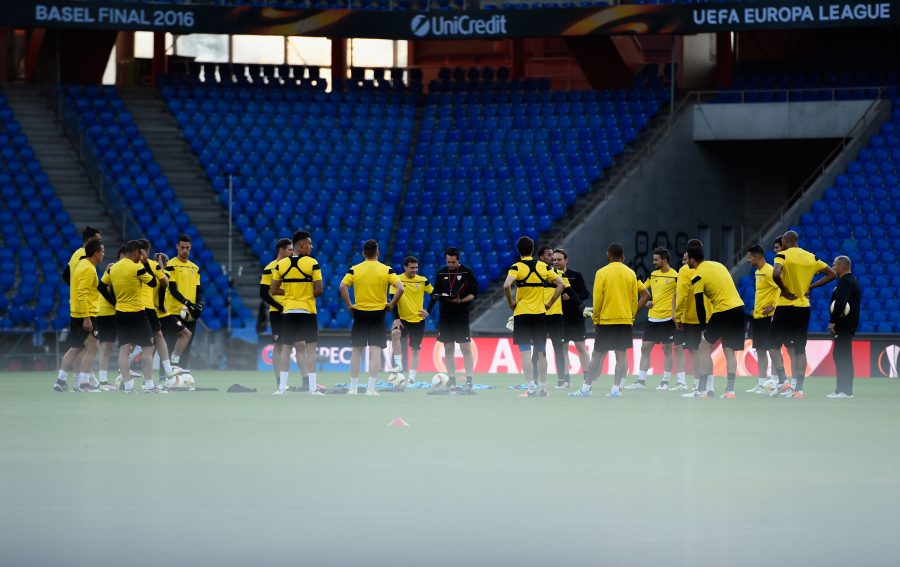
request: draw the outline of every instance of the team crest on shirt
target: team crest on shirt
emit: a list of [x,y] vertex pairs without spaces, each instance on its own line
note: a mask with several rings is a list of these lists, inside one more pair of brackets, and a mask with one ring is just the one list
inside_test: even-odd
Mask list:
[[461,275],[458,275],[456,276],[457,280],[461,280]]

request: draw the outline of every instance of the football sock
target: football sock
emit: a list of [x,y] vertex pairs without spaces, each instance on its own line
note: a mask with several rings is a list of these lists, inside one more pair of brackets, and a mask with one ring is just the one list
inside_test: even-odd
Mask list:
[[684,372],[678,372],[677,375],[677,380],[679,384],[686,384],[686,373]]
[[777,371],[778,378],[778,382],[779,386],[783,384],[786,380],[786,376],[784,368],[778,368]]
[[767,380],[765,377],[762,377],[758,379],[758,386],[762,387],[763,386],[764,386]]
[[279,390],[285,390],[287,387],[289,372],[279,372]]
[[172,366],[169,360],[162,360],[162,365],[164,369],[167,376],[171,374],[172,372]]
[[[467,387],[471,388],[473,384],[473,378],[472,376],[468,376],[467,375],[466,380]],[[546,390],[546,383],[544,386]]]
[[585,383],[584,382],[580,390],[584,393],[586,393],[590,392],[591,388],[591,387],[589,384]]
[[614,384],[613,384],[611,388],[611,393],[614,393],[619,392],[620,388],[620,387]]
[[671,378],[671,372],[669,371],[664,371],[662,378],[662,381],[667,382],[669,382]]
[[417,373],[417,370],[410,370],[409,373],[409,381],[411,382],[415,382],[416,377]]
[[394,365],[394,369],[398,371],[403,368],[402,367],[402,359],[401,355],[394,355],[393,357]]
[[726,392],[733,392],[734,390],[735,378],[735,373],[728,373],[727,378],[727,383]]
[[145,380],[143,381],[143,385],[144,389],[150,389],[154,388],[155,385],[153,380],[151,379],[149,380]]
[[350,389],[355,390],[358,388],[358,378],[356,377],[351,377],[350,382]]
[[534,381],[528,381],[527,384],[527,391],[533,393],[536,389],[536,385]]
[[367,390],[375,390],[376,378],[371,376],[368,378],[367,385]]
[[646,383],[647,371],[645,370],[639,370],[638,382],[642,383]]
[[452,375],[448,377],[448,387],[455,387],[456,385],[456,379],[455,375]]
[[68,381],[67,380],[68,374],[69,373],[63,370],[59,370],[58,375],[58,380],[64,382]]
[[705,388],[707,392],[712,391],[714,391],[714,375],[711,374],[706,376],[706,388]]
[[705,384],[701,382],[703,378],[703,375],[699,374],[695,374],[694,385],[694,390],[698,390],[698,391],[705,387]]
[[310,373],[308,378],[309,382],[308,387],[310,392],[315,392],[317,389],[317,377],[316,373]]
[[176,354],[172,354],[170,358],[171,363],[175,365],[177,365],[178,364],[180,360],[180,356]]
[[308,388],[309,384],[309,375],[305,374],[304,374],[302,378],[302,380],[301,389],[305,389]]
[[134,381],[133,379],[129,379],[124,382],[124,389],[127,391],[132,391],[134,388]]
[[108,371],[106,370],[102,370],[98,372],[99,374],[99,381],[102,383],[106,383],[108,379]]
[[796,378],[796,381],[795,390],[802,391],[805,378],[805,375],[801,375]]
[[86,373],[79,373],[78,376],[78,384],[80,385],[85,384],[90,382],[90,375]]

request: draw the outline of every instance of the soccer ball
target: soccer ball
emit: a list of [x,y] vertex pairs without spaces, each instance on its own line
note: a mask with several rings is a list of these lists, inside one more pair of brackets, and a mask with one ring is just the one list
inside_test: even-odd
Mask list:
[[444,373],[438,373],[433,376],[432,381],[432,385],[435,387],[446,387],[448,383],[449,379],[448,375]]
[[778,384],[777,380],[769,379],[763,385],[763,389],[767,392],[765,393],[770,393],[778,388]]
[[[842,317],[845,316],[849,315],[850,310],[850,306],[849,303],[846,303],[843,312]],[[835,303],[836,302],[832,301],[829,309],[830,313],[834,313]]]
[[389,373],[388,382],[398,388],[404,388],[407,383],[407,379],[402,373],[398,372]]
[[194,377],[190,373],[186,372],[166,380],[166,388],[184,388],[193,389],[195,382]]

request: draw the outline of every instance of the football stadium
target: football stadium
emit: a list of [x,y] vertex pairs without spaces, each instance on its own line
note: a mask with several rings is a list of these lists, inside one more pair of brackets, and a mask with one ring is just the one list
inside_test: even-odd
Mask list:
[[898,2],[809,0],[16,0],[0,10],[0,565],[523,565],[896,565],[900,410],[900,291],[900,21]]

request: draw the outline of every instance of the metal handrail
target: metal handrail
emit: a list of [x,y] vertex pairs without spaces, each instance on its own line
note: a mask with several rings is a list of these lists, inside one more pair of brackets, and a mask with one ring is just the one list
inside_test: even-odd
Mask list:
[[[837,98],[837,93],[844,91],[851,91],[855,90],[866,91],[877,91],[879,99],[885,86],[879,85],[867,85],[869,86],[810,88],[812,87],[796,88],[765,88],[743,89],[707,90],[693,91],[688,94],[696,96],[698,102],[703,98],[710,99],[720,95],[729,94],[727,95],[741,94],[741,101],[729,101],[726,103],[737,104],[747,104],[746,95],[753,93],[783,93],[787,95],[785,101],[771,101],[780,103],[789,102],[824,102],[820,100],[791,100],[790,93],[823,92],[830,92],[832,101],[842,100]],[[760,101],[752,101],[751,104],[756,104]]]
[[857,135],[858,131],[868,125],[871,115],[882,99],[886,86],[878,87],[877,97],[873,100],[860,117],[850,128],[846,134],[822,161],[776,211],[764,225],[741,243],[741,246],[732,258],[731,266],[737,266],[743,262],[746,249],[760,240],[768,231],[773,229],[777,224],[783,221],[788,211],[826,171],[836,157],[845,151],[851,140]]
[[129,240],[140,238],[143,232],[104,171],[92,145],[87,142],[85,133],[81,128],[76,113],[62,95],[58,93],[59,99],[58,106],[59,118],[64,131],[74,147],[102,204],[110,211],[113,222],[117,223],[124,240]]

